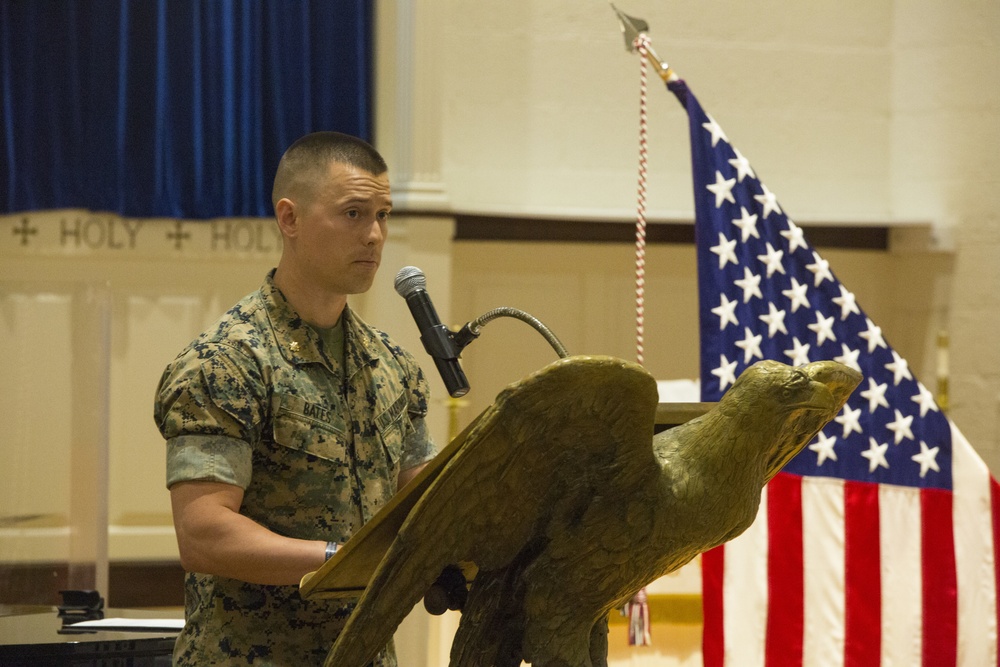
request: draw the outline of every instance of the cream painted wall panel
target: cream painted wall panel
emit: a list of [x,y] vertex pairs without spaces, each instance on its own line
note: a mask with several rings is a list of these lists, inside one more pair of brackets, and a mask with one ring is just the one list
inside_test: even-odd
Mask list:
[[223,266],[209,272],[195,271],[191,285],[178,284],[171,276],[176,271],[164,265],[153,271],[137,271],[130,282],[118,282],[115,304],[115,329],[111,376],[112,390],[110,460],[110,552],[113,559],[176,558],[176,547],[165,480],[165,448],[153,418],[153,404],[156,386],[167,363],[196,336],[246,293],[252,292],[268,268],[262,264],[244,271],[232,271]]
[[[456,55],[445,66],[444,170],[453,205],[460,210],[487,210],[565,212],[591,216],[603,214],[621,215],[634,206],[637,127],[638,62],[626,53],[613,15],[607,7],[583,9],[582,4],[513,2],[509,3],[451,3],[440,32],[446,51]],[[686,130],[677,124],[670,147],[686,151]],[[663,94],[656,104],[680,118],[683,110]],[[471,42],[467,36],[474,31],[478,38]]]
[[938,334],[950,328],[948,298],[954,277],[954,257],[951,253],[937,252],[916,252],[896,255],[892,258],[893,269],[890,273],[896,296],[892,305],[894,316],[891,333],[893,346],[907,359],[915,376],[934,392],[938,368]]
[[[106,478],[102,464],[107,440],[106,370],[110,320],[106,291],[97,283],[69,285],[54,279],[39,281],[26,276],[24,280],[6,281],[0,288],[4,294],[4,368],[11,370],[0,396],[9,409],[0,416],[5,465],[0,472],[0,483],[6,490],[0,510],[5,519],[0,530],[0,558],[9,561],[71,561],[77,563],[101,562],[107,557],[104,536],[89,529],[106,517]],[[102,575],[84,567],[70,573],[73,586],[102,587]]]
[[[722,122],[725,118],[723,111],[740,113],[793,115],[805,110],[824,113],[829,116],[884,115],[888,112],[887,89],[892,77],[891,55],[885,45],[867,45],[846,41],[837,45],[821,46],[789,41],[751,42],[745,40],[687,39],[670,46],[681,53],[671,61],[681,77],[686,79],[706,109]],[[773,123],[761,123],[754,133],[769,135],[781,128]]]
[[620,7],[630,13],[647,19],[656,30],[654,34],[675,35],[682,38],[765,44],[780,44],[816,48],[854,44],[860,46],[880,46],[884,44],[891,28],[892,2],[818,0],[808,3],[788,3],[781,0],[763,0],[739,3],[716,1],[692,3],[683,6],[646,2],[630,8]]
[[[906,198],[917,197],[914,201],[900,201],[897,208],[904,209],[921,205],[918,189],[933,186],[942,204],[952,211],[958,211],[963,204],[982,210],[993,200],[991,194],[984,186],[996,179],[991,170],[999,160],[987,147],[1000,144],[1000,126],[995,121],[995,115],[984,109],[971,108],[948,110],[909,110],[894,120],[893,126],[899,142],[905,144],[905,153],[901,152],[899,164],[894,164],[894,176],[904,190]],[[940,210],[922,211],[924,220],[941,214]],[[940,125],[941,132],[927,133],[927,125]],[[959,128],[972,129],[961,133]]]
[[1000,261],[996,258],[1000,252],[1000,210],[987,218],[965,221],[957,243],[961,249],[955,271],[950,337],[954,352],[950,355],[951,375],[952,416],[969,440],[986,459],[996,476],[1000,476]]
[[[5,463],[0,473],[0,530],[28,526],[62,527],[67,525],[70,499],[71,398],[71,347],[72,295],[66,291],[42,285],[8,285],[0,287],[0,354],[4,371],[0,391],[0,441]],[[19,550],[31,548],[9,535],[0,540],[0,559],[20,558]]]
[[156,386],[167,362],[207,325],[206,317],[209,312],[221,313],[211,292],[191,294],[163,295],[142,292],[149,290],[133,286],[132,290],[122,291],[116,300],[116,325],[112,371],[110,486],[109,491],[111,534],[110,551],[116,559],[176,557],[176,547],[165,480],[165,443],[156,430],[152,409]]
[[893,40],[898,46],[921,45],[932,47],[955,44],[955,35],[962,35],[961,42],[981,45],[987,47],[995,47],[997,38],[996,27],[1000,12],[1000,6],[988,0],[910,0],[893,4]]
[[[505,386],[558,359],[558,355],[543,337],[527,324],[519,320],[505,317],[494,320],[483,327],[480,338],[468,346],[463,355],[464,367],[472,388],[466,398],[480,409],[471,412],[471,417],[491,403],[496,394]],[[580,307],[583,300],[582,286],[575,276],[561,276],[538,280],[536,276],[507,276],[494,276],[491,280],[473,282],[462,289],[467,304],[474,317],[500,306],[511,306],[527,312],[547,325],[572,353],[584,323]],[[510,295],[517,294],[515,304]]]
[[1000,475],[1000,371],[993,351],[1000,348],[1000,275],[996,258],[1000,252],[1000,94],[996,73],[1000,67],[1000,6],[996,2],[917,0],[894,3],[893,49],[896,55],[893,86],[892,198],[897,215],[924,216],[935,224],[936,242],[954,252],[953,275],[946,293],[934,293],[949,314],[942,326],[950,332],[950,415],[994,472]]
[[[586,257],[598,252],[598,248],[567,247],[564,251],[570,259],[581,250],[584,254],[576,270],[580,271],[578,279],[584,285],[587,296],[586,307],[580,333],[583,337],[582,345],[571,353],[608,355],[632,360],[636,358],[635,292],[634,276],[629,275],[629,269],[634,259],[626,246],[604,248],[604,258]],[[658,303],[662,303],[653,287],[654,279],[650,270],[647,280],[649,287],[646,299],[648,316],[647,320],[651,319]],[[657,328],[649,324],[647,334],[651,355],[656,347]]]
[[[494,307],[506,305],[525,310],[541,320],[562,340],[571,354],[605,354],[635,360],[634,249],[628,244],[466,242],[455,243],[452,301],[455,324],[468,321]],[[910,362],[911,369],[932,390],[936,374],[936,337],[946,316],[940,302],[930,296],[948,289],[952,258],[943,253],[897,255],[880,251],[819,248],[835,274],[856,295],[859,304],[883,330],[888,341]],[[658,379],[696,378],[699,372],[698,293],[693,246],[655,245],[647,247],[645,311],[645,366]],[[487,406],[502,387],[553,360],[546,342],[522,323],[499,320],[485,326],[481,337],[466,349],[462,362],[473,387],[462,415],[465,423]]]
[[[898,110],[903,115],[930,110],[961,111],[977,110],[982,111],[994,110],[1000,102],[1000,87],[987,85],[991,76],[995,75],[995,66],[1000,60],[1000,55],[981,40],[971,38],[960,43],[945,43],[923,42],[908,44],[896,49],[897,57],[905,61],[907,67],[899,69],[895,75],[895,85],[900,89],[921,93],[907,100],[906,107]],[[976,30],[971,21],[968,30]],[[959,134],[976,134],[972,132]]]
[[[884,50],[849,48],[791,53],[786,46],[750,47],[741,43],[679,44],[672,62],[689,83],[705,110],[722,125],[731,143],[750,160],[760,178],[775,192],[786,211],[797,221],[882,221],[890,218],[888,177],[890,146],[890,117],[886,93],[891,79],[890,59]],[[690,160],[686,134],[679,149],[659,144],[655,134],[650,140],[650,198],[652,210],[679,209],[692,218]],[[676,125],[686,130],[686,117],[651,113],[650,124],[659,133],[658,125]],[[684,204],[661,201],[661,192]],[[653,86],[651,99],[664,92]],[[794,59],[798,66],[789,68],[789,59]],[[628,144],[634,154],[634,140]],[[673,105],[672,96],[663,93]]]
[[[154,262],[132,267],[105,267],[113,276],[115,289],[114,328],[111,376],[112,393],[111,414],[109,511],[110,527],[109,553],[113,560],[177,558],[177,550],[170,510],[169,493],[165,486],[165,446],[153,417],[155,390],[165,367],[191,340],[214,322],[232,305],[259,286],[273,262],[266,260],[191,265]],[[129,271],[129,279],[117,274],[123,268]]]
[[[630,216],[634,203],[638,124],[638,57],[626,52],[613,15],[607,9],[576,2],[514,2],[503,3],[449,3],[438,31],[448,57],[442,64],[445,99],[443,172],[453,204],[458,210],[499,210],[618,218]],[[702,102],[766,178],[772,191],[782,193],[798,218],[830,220],[879,218],[889,214],[887,180],[891,9],[883,3],[813,3],[790,13],[786,2],[745,5],[647,5],[623,9],[649,20],[655,48],[687,78]],[[650,89],[650,212],[653,217],[689,217],[692,208],[686,121],[681,107],[656,81]]]
[[[495,243],[463,242],[455,243],[453,309],[466,322],[499,305],[519,308],[538,318],[559,337],[571,354],[604,354],[632,360],[636,359],[635,330],[634,250],[628,244]],[[694,273],[694,248],[689,246],[655,246],[648,248],[645,307],[646,367],[659,379],[697,376],[697,295]],[[462,420],[464,424],[489,405],[502,388],[556,359],[545,340],[522,322],[504,319],[486,325],[480,338],[469,346],[463,356],[464,367],[473,387]]]

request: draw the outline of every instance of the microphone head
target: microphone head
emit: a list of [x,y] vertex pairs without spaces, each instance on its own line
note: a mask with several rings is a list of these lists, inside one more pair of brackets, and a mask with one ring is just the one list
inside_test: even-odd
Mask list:
[[421,269],[413,266],[406,266],[399,270],[396,276],[394,283],[395,289],[400,296],[406,298],[418,290],[422,290],[426,291],[426,279],[424,274]]

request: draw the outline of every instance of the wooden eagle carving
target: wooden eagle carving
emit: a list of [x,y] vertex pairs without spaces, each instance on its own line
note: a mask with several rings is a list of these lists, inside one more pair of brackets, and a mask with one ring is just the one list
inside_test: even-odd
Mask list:
[[607,665],[607,616],[649,582],[684,565],[700,553],[740,535],[755,519],[763,486],[836,415],[861,380],[861,374],[836,362],[822,361],[795,368],[765,360],[748,368],[712,410],[687,423],[655,435],[656,381],[638,365],[607,357],[570,357],[554,363],[504,390],[476,423],[465,442],[413,507],[325,661],[329,667],[363,667],[388,641],[399,624],[449,564],[474,563],[478,571],[469,589],[451,654],[451,667],[517,667],[523,660],[539,667],[594,667]]

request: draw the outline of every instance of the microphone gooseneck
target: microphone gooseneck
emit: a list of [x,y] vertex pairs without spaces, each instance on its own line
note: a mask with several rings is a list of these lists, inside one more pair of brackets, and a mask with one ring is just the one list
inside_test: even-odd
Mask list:
[[406,300],[419,329],[425,350],[433,358],[451,397],[465,396],[470,387],[458,361],[461,351],[473,340],[479,337],[482,326],[498,317],[512,317],[527,323],[541,333],[561,358],[568,357],[568,352],[560,340],[541,322],[524,311],[508,307],[496,308],[463,326],[458,332],[452,332],[441,323],[427,292],[425,275],[420,268],[408,265],[399,270],[394,282],[395,291]]

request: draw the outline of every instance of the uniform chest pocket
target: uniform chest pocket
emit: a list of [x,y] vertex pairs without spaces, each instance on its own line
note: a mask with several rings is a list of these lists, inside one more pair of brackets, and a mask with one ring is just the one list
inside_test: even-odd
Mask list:
[[275,443],[285,448],[298,451],[334,462],[345,463],[348,456],[348,444],[343,424],[337,425],[338,415],[334,415],[332,410],[323,405],[306,401],[299,396],[287,394],[276,394],[274,400],[273,425],[273,435]]
[[375,417],[375,425],[392,465],[396,467],[401,459],[404,439],[410,426],[407,410],[407,401],[405,393],[400,393],[400,395]]

